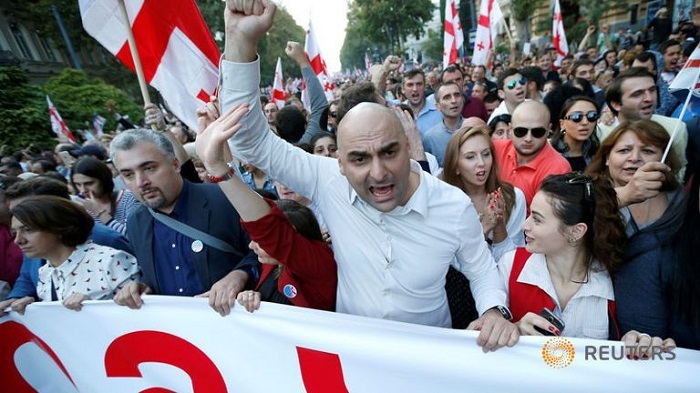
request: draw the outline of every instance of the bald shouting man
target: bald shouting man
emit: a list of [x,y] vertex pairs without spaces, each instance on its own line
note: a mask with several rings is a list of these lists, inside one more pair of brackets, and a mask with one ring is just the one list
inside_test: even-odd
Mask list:
[[225,15],[226,29],[225,59],[222,63],[220,94],[223,112],[236,104],[247,103],[251,109],[242,121],[243,128],[229,141],[233,153],[318,204],[328,225],[338,266],[337,312],[450,328],[451,320],[444,287],[446,274],[451,263],[468,277],[480,316],[469,328],[481,331],[477,341],[486,351],[517,343],[518,328],[507,320],[506,293],[484,239],[475,208],[462,192],[423,172],[416,162],[410,160],[408,141],[398,117],[386,107],[372,103],[363,103],[350,110],[340,123],[338,130],[339,159],[311,155],[285,142],[266,130],[266,122],[259,107],[259,62],[256,57],[257,42],[272,26],[276,6],[270,1],[228,1]]

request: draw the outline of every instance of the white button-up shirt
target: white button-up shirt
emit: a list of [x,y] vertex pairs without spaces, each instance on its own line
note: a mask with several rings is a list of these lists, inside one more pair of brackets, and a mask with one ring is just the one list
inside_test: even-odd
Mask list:
[[90,242],[78,246],[74,252],[60,265],[54,268],[49,262],[40,267],[38,274],[37,295],[43,301],[51,301],[51,291],[52,279],[58,300],[62,301],[74,292],[86,295],[93,300],[101,300],[112,299],[115,293],[125,285],[138,278],[139,270],[135,258],[126,252]]
[[[612,281],[607,271],[603,269],[601,264],[595,261],[589,274],[587,283],[582,284],[563,310],[561,306],[547,267],[545,256],[541,254],[531,254],[516,281],[536,286],[544,291],[554,302],[556,306],[553,312],[565,325],[561,336],[583,338],[608,339],[609,322],[608,315],[608,300],[614,300],[614,294]],[[498,262],[498,269],[504,282],[507,287],[514,260],[515,250],[504,255]],[[531,310],[536,315],[542,310]]]
[[400,206],[387,213],[380,212],[362,200],[339,170],[337,160],[309,154],[267,131],[267,124],[260,108],[259,93],[259,61],[244,64],[222,61],[220,95],[223,112],[236,103],[247,102],[251,109],[242,121],[243,127],[229,142],[234,155],[256,166],[273,178],[313,201],[322,213],[333,241],[333,248],[338,267],[337,311],[346,313],[449,328],[451,321],[444,287],[446,274],[450,264],[467,275],[480,314],[496,305],[505,305],[506,293],[484,238],[477,213],[469,198],[461,191],[422,171],[417,162],[412,162],[411,170],[420,175],[420,184],[405,206]]

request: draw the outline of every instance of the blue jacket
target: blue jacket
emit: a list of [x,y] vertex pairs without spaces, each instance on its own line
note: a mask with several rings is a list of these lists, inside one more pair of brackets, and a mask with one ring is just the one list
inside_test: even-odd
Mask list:
[[658,220],[645,228],[628,233],[628,242],[624,255],[624,264],[614,275],[614,287],[618,321],[622,335],[633,330],[664,338],[668,337],[670,316],[667,290],[671,277],[673,261],[673,253],[672,246],[674,238],[683,222],[684,213],[683,194],[680,190],[669,194],[669,206]]
[[[28,258],[24,256],[19,276],[7,298],[20,298],[28,296],[37,297],[36,290],[38,279],[38,270],[46,261],[38,258]],[[130,245],[126,237],[125,237],[118,232],[100,223],[96,222],[89,237],[94,243],[107,246],[127,252],[132,253]]]

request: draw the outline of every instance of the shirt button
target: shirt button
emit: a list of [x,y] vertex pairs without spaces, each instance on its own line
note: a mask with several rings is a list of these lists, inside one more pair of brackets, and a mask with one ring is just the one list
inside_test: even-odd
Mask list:
[[183,291],[183,289],[181,288],[178,290],[181,294]]
[[174,248],[176,247],[176,244],[172,244],[171,247]]
[[175,270],[179,270],[180,269],[179,265],[177,266],[175,266]]

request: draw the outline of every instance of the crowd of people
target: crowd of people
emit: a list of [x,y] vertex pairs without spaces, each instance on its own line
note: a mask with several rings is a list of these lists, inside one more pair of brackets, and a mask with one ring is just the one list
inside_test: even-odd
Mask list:
[[592,27],[577,51],[555,66],[556,53],[546,48],[535,56],[486,66],[463,63],[401,71],[401,58],[391,55],[365,79],[345,84],[330,102],[298,42],[287,43],[286,54],[299,65],[311,103],[307,108],[293,95],[282,108],[261,92],[257,43],[273,25],[275,6],[270,1],[227,1],[225,46],[218,95],[198,111],[197,135],[168,120],[155,105],[147,105],[145,126],[124,125],[126,129],[87,146],[59,143],[53,152],[32,155],[26,150],[2,158],[0,165],[0,279],[4,287],[0,310],[21,312],[34,301],[58,301],[77,311],[86,299],[112,299],[120,305],[139,310],[146,294],[203,297],[223,317],[237,304],[252,312],[264,301],[446,328],[465,328],[479,331],[477,342],[486,351],[516,344],[520,335],[547,335],[622,340],[635,349],[629,357],[641,358],[677,346],[700,350],[700,266],[691,249],[700,238],[700,122],[678,117],[680,103],[667,88],[699,40],[691,22],[657,37],[666,24],[655,22],[652,49],[635,40],[611,39],[603,28],[591,46],[585,45],[596,31]]

